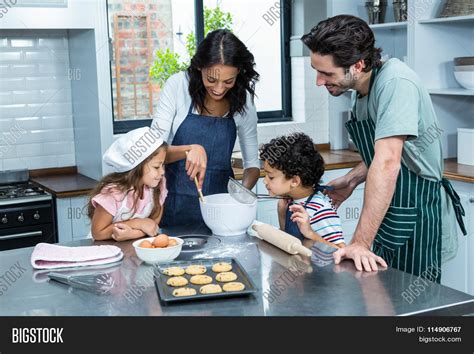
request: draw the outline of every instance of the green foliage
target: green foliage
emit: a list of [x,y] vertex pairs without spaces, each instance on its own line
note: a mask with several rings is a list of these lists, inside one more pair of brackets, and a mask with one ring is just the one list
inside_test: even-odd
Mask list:
[[150,76],[158,83],[161,88],[164,84],[171,75],[180,71],[186,70],[187,66],[183,63],[179,63],[179,54],[171,52],[168,47],[164,50],[156,50],[156,58],[153,64],[150,69]]
[[[233,19],[231,13],[222,11],[218,5],[216,8],[209,8],[205,7],[204,12],[204,38],[208,33],[218,29],[227,29],[231,31],[232,27]],[[194,32],[192,32],[187,35],[186,40],[186,48],[190,59],[194,54],[196,50],[196,40]]]
[[[180,57],[178,54],[171,52],[168,48],[164,50],[160,49],[156,51],[156,58],[150,70],[150,76],[162,87],[168,78],[172,75],[180,71],[186,70],[190,63],[180,62]],[[212,8],[205,7],[204,12],[204,36],[213,31],[219,29],[226,29],[231,30],[233,19],[231,13],[222,11],[219,6]],[[190,59],[195,54],[196,48],[196,38],[193,31],[186,36],[185,46]]]

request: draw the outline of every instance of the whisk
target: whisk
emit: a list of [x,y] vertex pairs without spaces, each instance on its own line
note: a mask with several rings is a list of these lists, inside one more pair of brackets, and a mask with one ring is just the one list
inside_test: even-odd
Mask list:
[[246,204],[253,204],[256,200],[261,199],[285,199],[284,197],[278,196],[273,197],[273,196],[266,195],[260,194],[256,194],[231,177],[229,177],[227,188],[230,195],[236,200],[241,203]]
[[[233,198],[239,202],[245,204],[252,204],[259,199],[286,199],[289,197],[277,196],[272,196],[261,194],[256,194],[231,177],[229,177],[227,188],[228,192],[231,196]],[[318,185],[316,190],[323,190],[325,189],[329,191],[334,190],[333,186]]]
[[97,294],[102,295],[106,294],[113,288],[115,284],[115,280],[107,273],[101,273],[90,275],[67,275],[55,272],[51,272],[47,274],[49,278],[58,282],[68,285],[72,287],[90,291]]

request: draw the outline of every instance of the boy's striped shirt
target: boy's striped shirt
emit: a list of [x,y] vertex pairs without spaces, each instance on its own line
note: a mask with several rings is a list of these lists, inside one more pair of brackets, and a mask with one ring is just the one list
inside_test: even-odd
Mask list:
[[[326,240],[335,244],[344,242],[342,227],[340,219],[338,215],[332,206],[330,198],[318,191],[306,205],[306,211],[309,216],[312,229],[319,235]],[[292,204],[299,204],[304,206],[307,198],[301,198],[303,199],[294,200]]]

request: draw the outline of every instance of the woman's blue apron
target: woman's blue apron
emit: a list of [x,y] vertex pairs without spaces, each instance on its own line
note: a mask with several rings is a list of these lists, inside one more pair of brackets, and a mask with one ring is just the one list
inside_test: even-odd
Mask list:
[[[192,113],[192,103],[187,116],[178,129],[171,144],[176,146],[183,145],[198,144],[204,147],[207,155],[207,168],[202,190],[204,196],[221,193],[227,193],[227,185],[229,177],[234,177],[231,162],[231,157],[237,134],[237,129],[233,117],[220,117],[206,116]],[[165,203],[163,216],[160,226],[193,225],[199,226],[204,224],[200,209],[196,186],[186,173],[185,165],[186,159],[166,165],[166,174],[168,193]]]

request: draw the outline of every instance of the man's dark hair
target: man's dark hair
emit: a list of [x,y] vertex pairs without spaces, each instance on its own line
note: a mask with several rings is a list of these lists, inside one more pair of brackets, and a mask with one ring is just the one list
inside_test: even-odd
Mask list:
[[321,55],[332,55],[335,66],[347,69],[361,59],[364,60],[366,66],[363,72],[367,72],[381,65],[381,56],[382,48],[375,48],[375,38],[373,32],[365,21],[357,17],[348,15],[338,15],[320,22],[301,38],[303,42],[313,53],[317,53]]
[[291,178],[295,176],[299,176],[304,187],[316,187],[320,181],[325,169],[325,164],[321,154],[317,151],[311,138],[303,133],[294,133],[292,134],[278,137],[273,139],[268,143],[262,145],[260,152],[260,159],[267,162],[271,167],[282,171],[287,179]]

